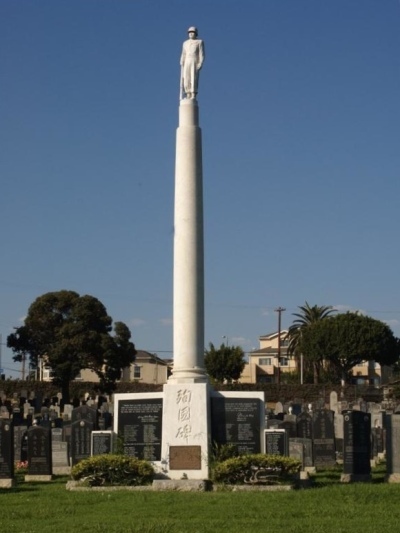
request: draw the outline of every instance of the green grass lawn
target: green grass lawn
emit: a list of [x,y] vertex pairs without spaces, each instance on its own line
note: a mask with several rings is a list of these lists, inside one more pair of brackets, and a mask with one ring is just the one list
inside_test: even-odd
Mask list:
[[113,533],[216,533],[220,532],[239,533],[267,532],[280,533],[370,533],[378,531],[393,533],[400,531],[400,486],[383,483],[384,472],[377,470],[372,483],[339,484],[340,469],[316,475],[314,487],[310,489],[276,493],[270,492],[223,492],[197,493],[155,492],[70,492],[65,489],[66,478],[59,478],[51,483],[19,484],[17,488],[10,490],[0,490],[0,533],[66,533],[70,532]]

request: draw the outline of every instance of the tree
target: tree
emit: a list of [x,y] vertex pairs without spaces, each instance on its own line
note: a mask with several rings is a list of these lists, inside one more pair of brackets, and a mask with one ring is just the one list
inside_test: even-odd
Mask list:
[[114,326],[115,335],[111,336],[112,328],[112,320],[103,304],[93,296],[87,295],[81,296],[73,291],[62,290],[57,292],[49,292],[37,298],[30,306],[23,326],[15,328],[15,332],[8,336],[7,343],[14,353],[14,361],[20,361],[28,355],[33,368],[36,368],[41,357],[51,369],[54,383],[61,387],[64,402],[69,402],[69,383],[78,376],[82,369],[91,369],[99,376],[101,390],[111,391],[123,368],[128,366],[134,361],[136,352],[134,344],[130,340],[131,335],[127,326],[121,322],[116,322]]
[[364,361],[374,361],[382,365],[394,365],[400,358],[399,342],[386,324],[373,318],[355,313],[348,312],[337,315],[311,325],[304,330],[300,343],[300,349],[313,359],[323,359],[329,362],[340,376],[343,384],[354,366]]
[[[336,311],[330,306],[321,306],[315,305],[311,307],[306,300],[305,306],[298,306],[302,313],[293,313],[293,316],[297,317],[289,328],[288,333],[289,341],[288,354],[294,356],[298,361],[302,352],[300,348],[300,341],[305,330],[312,324],[322,321],[332,315]],[[314,383],[318,383],[318,381],[321,365],[321,360],[317,359],[313,359],[307,354],[303,353],[303,355],[307,357],[305,362],[311,365],[313,369],[314,379]]]
[[221,344],[220,348],[217,350],[211,342],[209,345],[209,350],[205,350],[205,357],[204,361],[206,370],[208,374],[215,382],[219,383],[237,381],[240,377],[245,365],[244,353],[241,347],[237,346],[226,346],[225,344]]

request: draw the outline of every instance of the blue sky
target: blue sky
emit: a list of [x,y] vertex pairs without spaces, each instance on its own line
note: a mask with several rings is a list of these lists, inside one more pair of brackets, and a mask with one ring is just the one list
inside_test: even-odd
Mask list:
[[113,318],[129,324],[136,347],[172,357],[172,282],[174,162],[179,90],[179,57],[188,26],[196,25],[207,49],[200,81],[199,98],[204,167],[206,344],[228,341],[249,351],[259,346],[258,337],[277,329],[276,307],[283,306],[282,327],[288,327],[299,304],[334,305],[340,310],[359,309],[389,324],[400,337],[399,248],[400,141],[400,2],[396,0],[185,0],[0,0],[0,221],[1,225],[0,330],[3,340],[2,363],[7,375],[18,376],[19,367],[4,344],[13,327],[19,326],[34,299],[48,291],[68,289],[100,298]]

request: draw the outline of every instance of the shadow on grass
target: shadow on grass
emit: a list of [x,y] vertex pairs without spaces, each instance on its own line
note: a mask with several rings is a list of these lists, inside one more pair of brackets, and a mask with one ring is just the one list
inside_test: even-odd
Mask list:
[[[310,477],[311,479],[311,488],[321,488],[337,484],[341,484],[341,476],[343,472],[343,467],[338,465],[338,466],[318,472]],[[385,482],[386,472],[386,463],[381,463],[374,467],[371,471],[371,481],[368,483],[376,484],[380,484]]]

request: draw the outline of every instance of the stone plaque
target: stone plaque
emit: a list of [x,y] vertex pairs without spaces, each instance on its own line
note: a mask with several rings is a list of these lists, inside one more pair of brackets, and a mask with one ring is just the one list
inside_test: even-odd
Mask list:
[[28,431],[28,475],[52,475],[52,460],[51,437],[51,431],[47,428],[39,426],[33,426]]
[[152,461],[161,461],[162,420],[163,402],[162,398],[144,399],[134,399],[120,400],[118,403],[118,438],[122,440],[125,454]]
[[57,441],[52,443],[52,457],[53,467],[65,467],[69,466],[68,447],[67,442]]
[[269,455],[279,455],[286,456],[289,454],[288,441],[288,437],[287,433],[285,429],[266,429],[265,432],[265,453]]
[[211,427],[212,441],[219,445],[226,444],[231,444],[235,446],[240,454],[250,453],[261,453],[260,419],[262,403],[258,398],[211,397]]
[[0,479],[10,479],[14,477],[14,446],[13,427],[12,423],[8,420],[0,420]]
[[93,455],[97,455],[108,454],[112,453],[113,444],[112,439],[112,431],[93,431],[91,437],[92,438],[91,453]]
[[169,451],[169,464],[170,470],[201,470],[201,446],[170,446]]

